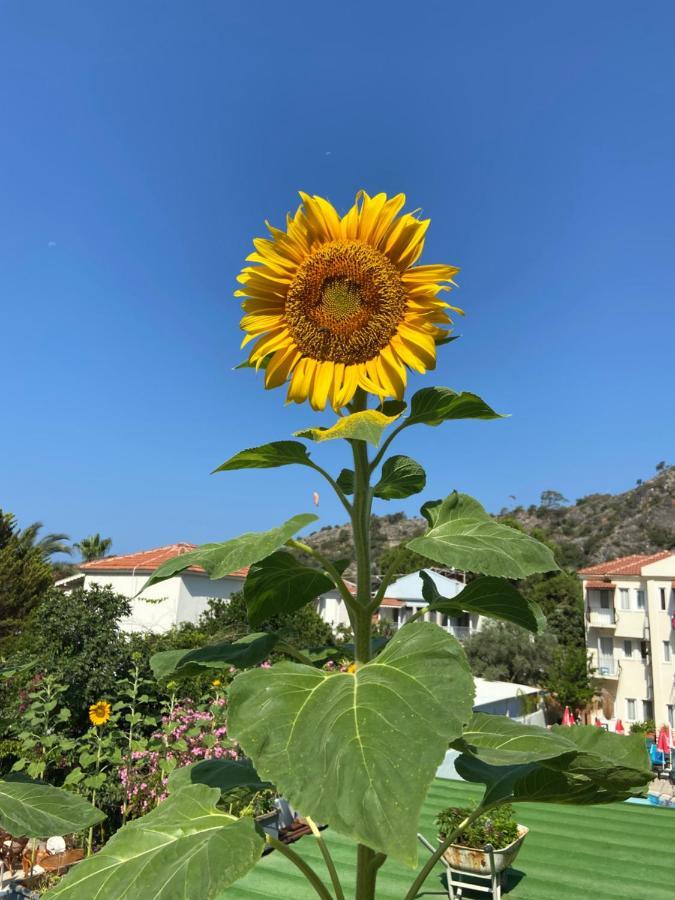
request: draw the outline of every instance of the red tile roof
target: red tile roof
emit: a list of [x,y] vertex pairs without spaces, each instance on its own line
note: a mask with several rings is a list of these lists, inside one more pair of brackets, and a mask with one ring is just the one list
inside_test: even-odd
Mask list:
[[[164,563],[196,548],[195,544],[182,542],[148,550],[120,556],[107,557],[80,564],[79,569],[88,572],[124,572],[128,571],[145,572],[151,572]],[[245,578],[248,572],[248,566],[231,573],[231,576]],[[191,566],[185,571],[205,574],[205,570],[199,566]]]
[[389,607],[400,608],[406,605],[404,601],[389,597],[384,597],[380,605],[384,607]]
[[587,589],[598,590],[614,590],[616,586],[614,583],[605,581],[588,581],[585,585]]
[[669,557],[673,555],[672,551],[666,550],[654,554],[642,555],[632,555],[605,562],[584,568],[579,570],[579,575],[595,575],[604,576],[615,575],[640,576],[643,567],[650,564]]

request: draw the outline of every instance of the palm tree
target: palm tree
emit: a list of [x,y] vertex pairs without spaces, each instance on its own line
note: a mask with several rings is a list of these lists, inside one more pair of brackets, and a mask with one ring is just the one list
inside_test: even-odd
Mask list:
[[72,555],[72,548],[69,544],[70,539],[68,535],[64,533],[49,533],[38,539],[38,533],[43,527],[43,522],[35,522],[17,533],[18,537],[24,546],[34,548],[39,550],[45,560],[49,560],[53,556],[57,554]]
[[103,538],[97,533],[84,538],[80,541],[74,543],[74,547],[78,549],[82,555],[84,561],[87,562],[105,557],[108,553],[112,545],[112,538]]

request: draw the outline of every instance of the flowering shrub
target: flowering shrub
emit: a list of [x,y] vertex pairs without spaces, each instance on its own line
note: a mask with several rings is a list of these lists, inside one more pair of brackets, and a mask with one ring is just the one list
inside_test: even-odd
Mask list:
[[147,749],[134,751],[131,755],[132,766],[120,766],[119,776],[126,793],[128,818],[134,818],[144,814],[166,798],[168,778],[173,769],[206,759],[237,759],[240,755],[238,745],[227,739],[226,716],[226,700],[218,695],[204,709],[190,700],[183,700],[178,704],[171,703],[166,715],[162,717],[160,729],[153,733]]

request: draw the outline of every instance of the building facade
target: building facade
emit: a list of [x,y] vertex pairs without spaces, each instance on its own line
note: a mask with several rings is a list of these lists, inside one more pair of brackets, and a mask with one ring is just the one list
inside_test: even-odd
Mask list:
[[675,725],[675,552],[665,551],[656,554],[629,556],[579,570],[584,592],[586,635],[590,664],[601,690],[598,712],[607,721],[621,720],[629,723],[654,719],[658,728],[662,724]]

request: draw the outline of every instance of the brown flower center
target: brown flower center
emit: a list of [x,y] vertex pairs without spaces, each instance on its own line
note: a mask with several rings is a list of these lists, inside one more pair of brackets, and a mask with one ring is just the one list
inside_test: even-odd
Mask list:
[[286,322],[296,344],[303,354],[315,359],[348,364],[361,363],[373,358],[388,344],[401,322],[405,309],[406,294],[397,269],[386,256],[367,244],[353,240],[328,242],[315,249],[300,267],[288,290],[285,312]]

